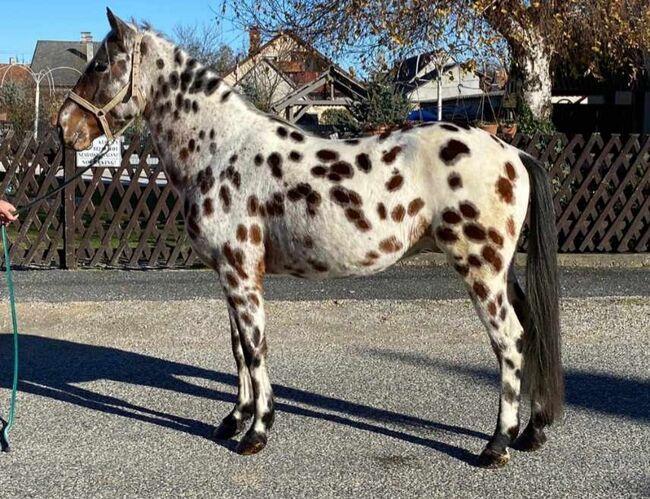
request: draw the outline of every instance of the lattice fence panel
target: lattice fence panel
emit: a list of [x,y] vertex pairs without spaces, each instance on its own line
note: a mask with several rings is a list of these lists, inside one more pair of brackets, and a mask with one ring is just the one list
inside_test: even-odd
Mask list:
[[152,154],[152,145],[148,142],[142,143],[136,139],[123,151],[123,160],[119,168],[96,167],[76,184],[76,210],[75,214],[76,252],[78,265],[84,267],[101,266],[123,268],[171,268],[192,267],[200,264],[190,246],[184,227],[181,202],[167,181],[162,166]]
[[[536,135],[530,138],[519,134],[510,142],[544,162],[552,178],[560,252],[568,253],[614,253],[647,252],[650,246],[650,137],[635,135],[624,136],[614,135],[607,137],[596,134],[589,136],[576,135],[570,138],[561,134],[550,136]],[[521,242],[521,249],[525,249],[526,241],[524,236]]]
[[[25,205],[32,200],[58,187],[63,182],[63,152],[57,137],[53,134],[46,136],[37,143],[30,133],[21,141],[10,131],[0,145],[0,194],[17,207]],[[63,210],[62,195],[60,194],[36,204],[27,212],[20,215],[19,220],[8,227],[8,236],[11,243],[10,256],[13,265],[17,267],[61,267],[63,263],[64,248],[63,227]],[[0,261],[4,268],[4,256],[0,255]]]

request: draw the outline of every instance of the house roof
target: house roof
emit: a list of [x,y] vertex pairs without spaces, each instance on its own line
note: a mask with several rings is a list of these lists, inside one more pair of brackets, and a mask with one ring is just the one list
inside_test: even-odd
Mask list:
[[[334,67],[341,73],[350,79],[356,81],[354,77],[337,65],[325,55],[292,31],[280,31],[256,50],[241,61],[238,61],[227,73],[224,77],[226,80],[234,78],[233,74],[240,68],[244,67],[255,59],[263,56],[263,53],[285,37],[291,38],[297,45],[302,47],[313,56],[322,61],[324,68],[330,67]],[[238,79],[244,76],[243,74],[236,79]],[[318,71],[316,75],[320,74]]]
[[[434,63],[434,54],[430,52],[409,57],[400,62],[396,68],[395,81],[403,85],[410,84],[416,86],[421,83],[432,80],[437,79],[437,69]],[[450,58],[445,63],[442,71],[447,71],[459,64],[454,59]]]
[[[82,73],[88,61],[87,58],[86,48],[87,42],[75,41],[61,41],[39,40],[36,45],[31,65],[31,69],[37,73],[42,70],[46,70],[59,67],[72,67]],[[52,71],[52,76],[56,87],[73,87],[80,75],[75,71],[66,69]],[[93,44],[93,53],[96,53],[100,45],[100,42],[89,42]]]

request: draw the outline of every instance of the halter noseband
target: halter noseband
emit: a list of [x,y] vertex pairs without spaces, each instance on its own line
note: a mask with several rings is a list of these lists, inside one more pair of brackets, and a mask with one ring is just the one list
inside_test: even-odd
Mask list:
[[124,98],[130,90],[131,96],[129,100],[135,97],[140,107],[145,100],[140,87],[140,66],[141,44],[144,33],[137,33],[132,56],[132,69],[130,79],[120,91],[105,105],[101,109],[71,90],[67,97],[94,115],[99,122],[106,137],[110,141],[122,135],[135,119],[132,119],[114,135],[111,131],[106,117],[116,106],[122,102]]

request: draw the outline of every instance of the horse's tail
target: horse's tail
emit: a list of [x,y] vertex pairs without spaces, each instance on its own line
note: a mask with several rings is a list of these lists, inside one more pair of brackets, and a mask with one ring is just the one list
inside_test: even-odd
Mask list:
[[550,179],[542,164],[523,152],[520,157],[528,172],[530,180],[530,228],[528,242],[528,254],[526,274],[526,291],[529,310],[529,319],[524,338],[524,380],[530,391],[531,400],[538,405],[543,424],[552,424],[555,418],[562,415],[564,401],[564,379],[561,358],[561,345],[559,311],[559,286],[557,260],[557,237],[552,193]]

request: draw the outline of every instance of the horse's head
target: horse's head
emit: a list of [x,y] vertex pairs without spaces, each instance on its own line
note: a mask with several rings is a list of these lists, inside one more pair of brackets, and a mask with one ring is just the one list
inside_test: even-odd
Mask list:
[[58,122],[63,131],[63,137],[65,144],[77,150],[88,149],[94,139],[104,134],[109,139],[122,133],[123,129],[143,110],[145,103],[141,87],[140,68],[141,60],[140,49],[142,34],[120,19],[107,8],[107,14],[111,29],[95,56],[88,65],[59,111]]

